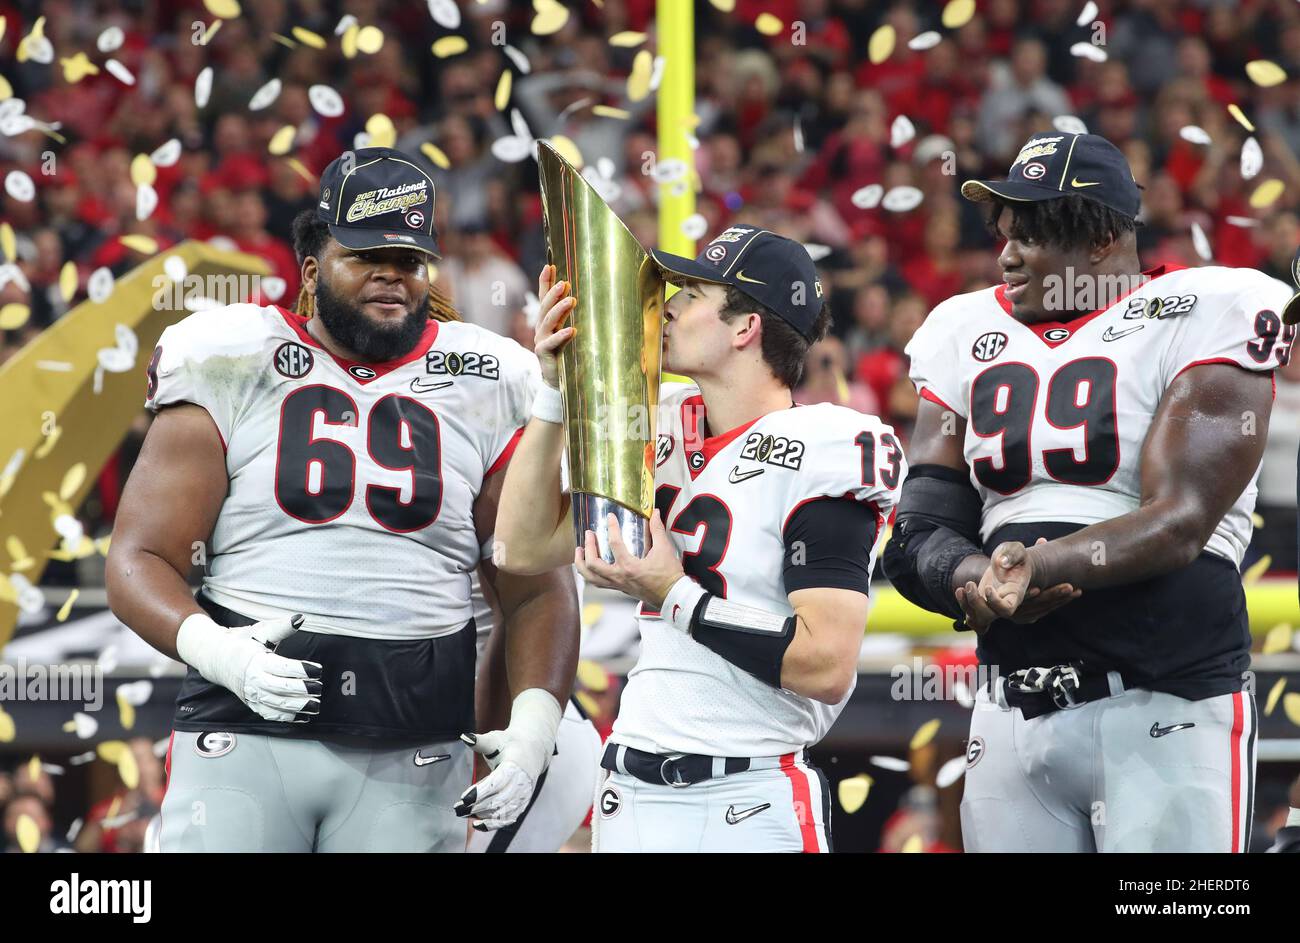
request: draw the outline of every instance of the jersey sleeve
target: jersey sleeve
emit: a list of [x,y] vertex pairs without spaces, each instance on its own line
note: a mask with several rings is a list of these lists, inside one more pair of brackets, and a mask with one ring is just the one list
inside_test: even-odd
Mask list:
[[945,324],[945,304],[935,308],[916,331],[904,351],[909,360],[909,376],[919,396],[955,412],[965,418],[965,408],[958,383],[957,368],[959,361],[955,353],[951,331]]
[[827,413],[808,417],[807,427],[818,432],[808,437],[798,472],[793,478],[781,519],[783,535],[796,519],[799,510],[810,503],[823,499],[849,499],[871,509],[875,518],[877,540],[894,516],[907,466],[901,443],[893,429],[875,417],[842,407],[825,405],[799,408]]
[[194,314],[164,330],[147,366],[146,408],[153,412],[172,405],[190,403],[202,407],[211,417],[225,443],[229,443],[239,405],[245,391],[237,380],[239,371],[231,366],[233,353],[229,338],[239,332],[239,326],[222,320],[223,313],[230,312],[234,321],[239,319],[234,309],[221,308]]
[[1230,363],[1251,371],[1266,372],[1288,363],[1297,328],[1281,324],[1281,311],[1292,293],[1284,283],[1253,270],[1225,270],[1225,279],[1231,278],[1232,289],[1197,301],[1186,315],[1171,315],[1181,320],[1163,366],[1166,386],[1187,368],[1206,363]]
[[504,340],[501,344],[497,423],[490,429],[484,478],[502,469],[508,462],[531,415],[533,401],[542,384],[539,362],[534,354],[512,341]]

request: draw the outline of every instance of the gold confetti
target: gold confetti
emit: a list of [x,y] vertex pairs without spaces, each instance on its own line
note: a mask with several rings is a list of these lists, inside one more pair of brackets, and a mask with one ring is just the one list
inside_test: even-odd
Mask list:
[[1245,571],[1242,576],[1242,580],[1243,586],[1249,586],[1257,582],[1260,578],[1268,569],[1272,561],[1271,555],[1265,554]]
[[631,117],[631,113],[623,109],[611,106],[603,105],[595,105],[592,109],[592,113],[597,116],[626,120]]
[[941,18],[942,25],[948,29],[954,30],[959,29],[971,20],[975,12],[975,0],[950,0],[944,8]]
[[9,303],[0,308],[0,330],[13,330],[21,327],[26,324],[30,316],[30,307],[20,303]]
[[920,834],[914,834],[905,841],[900,850],[901,853],[921,853],[924,848],[923,840]]
[[431,262],[427,264],[428,281],[431,285],[437,283],[439,276],[439,270],[436,264]]
[[290,167],[302,177],[305,181],[314,186],[317,182],[316,178],[306,167],[301,161],[293,157],[286,159]]
[[268,151],[272,154],[278,156],[286,154],[292,147],[297,132],[293,125],[285,125],[272,136],[268,145]]
[[110,764],[115,765],[119,762],[121,755],[129,751],[126,744],[123,741],[117,740],[103,742],[97,745],[96,752],[99,758]]
[[[139,783],[139,768],[134,755],[129,748],[123,751],[117,765],[119,775],[125,786],[129,789],[135,789]],[[134,721],[134,708],[131,708],[132,723]],[[130,705],[119,699],[119,703],[129,707]]]
[[290,49],[294,49],[298,48],[299,44],[288,38],[278,33],[271,33],[270,38],[274,41]]
[[468,42],[461,36],[446,36],[439,39],[432,44],[432,52],[435,57],[446,58],[465,52],[468,48]]
[[1280,624],[1269,629],[1265,636],[1261,649],[1261,653],[1267,655],[1288,651],[1291,647],[1293,632],[1292,626],[1288,624]]
[[352,23],[345,31],[341,40],[341,48],[345,58],[351,59],[356,57],[358,50],[358,37],[360,32],[360,28],[356,23]]
[[1234,103],[1228,105],[1228,111],[1233,118],[1249,132],[1254,133],[1256,129],[1252,122],[1246,116],[1239,106]]
[[1295,725],[1300,726],[1300,694],[1294,693],[1288,693],[1282,698],[1283,709],[1288,719]]
[[1261,87],[1271,87],[1287,81],[1287,75],[1284,69],[1275,62],[1268,60],[1254,60],[1247,63],[1245,69],[1248,76],[1253,83]]
[[110,819],[115,818],[120,811],[121,805],[121,796],[115,796],[112,800],[106,812],[105,818]]
[[59,491],[59,495],[62,500],[70,502],[85,482],[88,467],[83,463],[79,462],[71,467],[64,476]]
[[33,755],[30,759],[27,765],[27,775],[29,780],[34,782],[39,778],[41,771],[41,764],[39,755]]
[[735,0],[710,0],[712,5],[721,12],[728,13],[734,12],[735,4]]
[[39,826],[28,814],[20,814],[17,819],[15,827],[15,832],[20,850],[24,853],[34,853],[39,850],[41,837]]
[[2,707],[0,707],[0,743],[9,743],[14,741],[16,734],[15,725],[12,716],[6,713]]
[[887,60],[892,54],[896,41],[896,31],[892,25],[887,24],[878,28],[872,35],[869,41],[868,48],[869,59],[872,64],[880,64]]
[[[33,452],[34,457],[38,459],[42,459],[50,453],[61,438],[62,430],[62,426],[55,426],[38,447]],[[57,499],[57,495],[46,493]]]
[[370,138],[370,146],[392,147],[396,139],[396,129],[391,119],[386,114],[376,113],[366,122],[365,129]]
[[372,25],[368,25],[360,29],[356,37],[356,47],[361,53],[372,55],[378,52],[384,44],[385,36],[379,28]]
[[100,70],[89,58],[85,52],[81,51],[71,58],[60,58],[60,63],[62,67],[65,81],[69,84],[75,84],[85,77],[98,74]]
[[233,19],[241,16],[241,9],[237,0],[204,0],[204,5],[210,14],[221,19]]
[[[305,45],[318,49],[325,49],[327,44],[325,39],[318,34],[299,26],[294,26],[291,32],[294,38]],[[359,49],[360,36],[358,35],[357,39]]]
[[1265,704],[1264,714],[1270,717],[1286,686],[1286,678],[1279,678],[1271,688]]
[[1252,524],[1255,530],[1261,529],[1265,526],[1265,522],[1262,516],[1256,512],[1252,512],[1251,517]]
[[759,13],[754,25],[758,32],[767,36],[775,36],[781,33],[784,28],[783,22],[776,16],[768,12]]
[[9,223],[5,222],[0,222],[0,252],[3,252],[6,262],[11,262],[15,261],[16,255],[16,244],[14,231]]
[[582,687],[598,693],[605,692],[609,686],[608,676],[605,670],[598,664],[589,660],[579,660],[577,667],[577,680]]
[[570,13],[569,9],[555,0],[534,0],[533,4],[536,14],[531,24],[530,29],[533,35],[540,36],[552,35],[562,29],[568,21]]
[[1284,191],[1285,187],[1284,183],[1280,180],[1273,178],[1264,181],[1254,190],[1249,199],[1250,206],[1255,209],[1261,209],[1269,207],[1279,199]]
[[498,111],[503,111],[507,108],[510,98],[512,86],[512,73],[507,69],[502,72],[497,84],[494,97],[494,105]]
[[75,294],[78,286],[78,270],[75,262],[70,260],[62,266],[58,281],[60,296],[65,303],[71,301]]
[[78,588],[73,588],[68,597],[58,611],[56,615],[56,621],[60,623],[65,622],[69,616],[80,592]]
[[911,740],[908,748],[913,751],[921,749],[930,743],[934,738],[942,722],[938,719],[934,719],[924,724],[916,731]]
[[[53,492],[46,491],[42,493],[42,498],[51,509],[51,517],[53,519],[66,514],[72,516],[72,508],[57,495]],[[57,427],[51,435],[51,439],[57,440],[61,435],[61,427]]]
[[6,18],[0,16],[0,39],[2,39],[5,34],[7,23]]
[[843,810],[848,814],[854,814],[864,805],[873,784],[873,779],[866,773],[842,780],[838,785],[838,800]]
[[206,46],[216,34],[222,26],[223,20],[217,18],[206,31],[203,36],[200,45]]
[[583,165],[583,158],[575,142],[563,135],[556,135],[551,138],[550,142],[562,157],[576,168],[581,169]]
[[156,169],[149,156],[145,154],[137,154],[130,166],[130,175],[132,183],[136,186],[151,186],[155,183],[157,175]]
[[425,142],[421,147],[421,152],[433,163],[440,168],[444,170],[450,168],[450,162],[445,153],[438,147],[430,142]]
[[[119,687],[116,693],[116,699],[119,712],[119,718],[121,725],[124,730],[131,730],[134,726],[136,718],[136,714],[134,706],[127,700],[121,687]],[[122,768],[119,764],[119,770]]]
[[586,714],[590,717],[599,717],[602,712],[599,705],[591,695],[584,691],[577,691],[574,696]]
[[111,542],[111,535],[94,540],[94,546],[97,552],[102,556],[107,557]]
[[635,102],[643,100],[649,93],[649,88],[653,67],[653,56],[649,50],[641,50],[636,55],[627,82],[627,94],[630,101]]
[[146,255],[152,255],[158,253],[158,244],[153,238],[138,234],[132,234],[120,237],[120,242],[129,248],[139,253]]
[[[13,97],[13,90],[11,85],[7,79],[0,75],[0,101],[6,100]],[[0,30],[0,36],[4,35],[1,28]],[[0,23],[3,23],[3,19],[0,19]]]
[[642,32],[632,31],[622,31],[612,35],[609,39],[609,44],[616,47],[620,47],[631,48],[639,45],[646,40],[646,34]]

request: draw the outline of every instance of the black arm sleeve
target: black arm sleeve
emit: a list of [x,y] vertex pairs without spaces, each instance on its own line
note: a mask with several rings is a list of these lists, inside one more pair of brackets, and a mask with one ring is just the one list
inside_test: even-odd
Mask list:
[[879,520],[875,509],[853,499],[825,497],[803,504],[792,515],[784,531],[783,579],[786,593],[809,588],[843,588],[868,594],[870,578],[870,554],[878,534]]

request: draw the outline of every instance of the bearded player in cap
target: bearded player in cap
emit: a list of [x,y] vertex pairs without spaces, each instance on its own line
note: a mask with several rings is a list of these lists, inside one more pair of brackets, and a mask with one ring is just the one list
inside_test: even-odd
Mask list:
[[815,268],[802,245],[764,230],[735,225],[710,242],[695,260],[653,253],[666,278],[681,286],[665,306],[664,369],[694,378],[693,384],[664,384],[660,389],[655,507],[649,523],[651,547],[643,559],[627,550],[611,514],[612,565],[601,560],[591,530],[575,553],[570,497],[562,492],[558,463],[564,443],[556,354],[574,335],[563,323],[576,301],[549,266],[538,281],[541,306],[535,344],[545,382],[505,483],[498,523],[504,566],[536,573],[572,560],[586,581],[638,597],[642,651],[621,698],[620,712],[601,761],[604,773],[593,812],[593,849],[600,851],[829,851],[829,797],[825,779],[808,761],[805,750],[824,736],[852,691],[869,602],[869,578],[878,537],[891,513],[907,466],[894,432],[874,417],[831,404],[795,408],[791,397],[810,344],[823,337],[830,319]]
[[922,399],[910,450],[913,463],[884,560],[885,572],[904,595],[977,631],[980,663],[996,668],[995,680],[979,691],[971,725],[961,817],[967,851],[1243,851],[1249,842],[1257,713],[1247,677],[1251,636],[1239,568],[1246,547],[1273,396],[1272,371],[1288,362],[1296,329],[1279,318],[1289,294],[1284,284],[1251,269],[1165,266],[1142,271],[1134,242],[1139,190],[1120,151],[1096,135],[1051,133],[1029,139],[1004,180],[965,183],[963,196],[989,205],[991,226],[1001,241],[1002,285],[950,299],[936,307],[908,345],[912,379]]
[[[149,365],[147,406],[157,414],[124,494],[108,564],[107,587],[113,612],[155,648],[189,665],[177,703],[160,842],[165,851],[463,851],[466,813],[479,829],[508,827],[523,812],[553,753],[556,733],[575,671],[578,627],[573,580],[566,569],[525,578],[496,572],[489,558],[500,486],[537,383],[537,360],[518,345],[462,321],[428,279],[428,259],[437,257],[433,183],[408,156],[384,147],[346,153],[325,169],[318,208],[294,220],[303,287],[297,311],[243,303],[194,314],[165,331]],[[504,613],[512,703],[500,730],[474,737],[475,639],[470,583],[479,564]],[[206,541],[208,568],[197,600],[186,585],[192,554]],[[493,771],[470,790],[472,749],[486,755]]]

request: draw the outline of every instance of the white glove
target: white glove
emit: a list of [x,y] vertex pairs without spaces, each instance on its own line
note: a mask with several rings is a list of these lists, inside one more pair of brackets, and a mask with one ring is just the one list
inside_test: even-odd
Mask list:
[[465,791],[454,808],[457,816],[473,816],[477,821],[472,826],[481,831],[497,830],[514,823],[530,803],[539,778],[548,765],[554,752],[557,732],[563,709],[551,693],[539,688],[530,688],[520,693],[512,703],[510,722],[507,728],[478,735],[462,734],[461,739],[475,752],[483,756],[493,772]]
[[275,654],[273,647],[298,629],[304,620],[301,614],[259,622],[249,626],[228,628],[219,625],[205,614],[196,613],[183,620],[177,635],[176,647],[181,660],[194,668],[208,681],[225,687],[262,718],[281,722],[305,722],[320,712],[322,666],[318,663],[288,658]]

